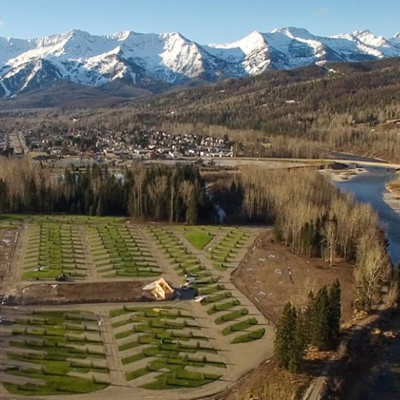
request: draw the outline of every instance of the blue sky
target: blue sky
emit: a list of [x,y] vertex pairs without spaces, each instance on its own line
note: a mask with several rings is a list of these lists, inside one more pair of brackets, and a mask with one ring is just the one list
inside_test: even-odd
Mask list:
[[107,34],[125,30],[160,33],[178,31],[188,38],[204,44],[212,42],[228,42],[240,39],[255,30],[267,32],[277,27],[293,26],[305,28],[318,35],[329,35],[363,29],[369,29],[378,35],[389,37],[400,31],[400,0],[394,0],[274,0],[96,0],[0,0],[0,36],[24,38],[30,38],[68,31],[72,29],[82,29],[94,34]]

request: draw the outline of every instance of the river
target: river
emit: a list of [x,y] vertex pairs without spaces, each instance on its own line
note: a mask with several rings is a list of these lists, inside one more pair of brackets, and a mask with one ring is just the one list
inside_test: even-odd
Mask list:
[[[379,221],[381,226],[384,230],[388,241],[388,252],[394,265],[400,263],[400,214],[386,203],[384,198],[388,196],[385,184],[400,177],[393,171],[387,171],[386,168],[378,167],[366,167],[368,173],[360,175],[346,182],[334,183],[342,191],[353,194],[357,201],[370,203],[379,215]],[[400,337],[397,337],[390,347],[382,349],[382,351],[374,356],[376,361],[365,367],[360,369],[359,373],[351,378],[355,380],[354,391],[345,398],[353,400],[372,400],[377,399],[392,400],[400,398]],[[391,328],[397,331],[400,327],[400,320],[397,318],[391,321]]]
[[369,172],[359,175],[348,181],[334,183],[341,190],[348,193],[352,193],[357,201],[370,203],[378,214],[381,227],[384,229],[388,243],[388,253],[394,265],[400,264],[400,215],[391,207],[385,202],[384,197],[387,192],[385,185],[389,182],[399,178],[399,175],[392,171],[387,172],[386,168],[376,167],[365,167]]

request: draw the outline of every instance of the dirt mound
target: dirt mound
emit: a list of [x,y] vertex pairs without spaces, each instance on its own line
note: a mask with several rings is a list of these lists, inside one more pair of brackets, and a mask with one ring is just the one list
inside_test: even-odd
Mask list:
[[22,291],[20,301],[22,305],[30,305],[73,304],[94,303],[125,302],[152,301],[154,299],[141,289],[149,282],[140,281],[140,282],[134,281],[124,282],[118,281],[116,282],[71,283],[43,284],[33,284],[25,287]]

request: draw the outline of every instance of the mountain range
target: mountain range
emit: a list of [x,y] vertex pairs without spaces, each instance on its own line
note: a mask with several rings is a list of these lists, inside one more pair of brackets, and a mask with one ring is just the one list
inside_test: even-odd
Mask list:
[[304,29],[291,27],[272,30],[268,33],[254,32],[239,41],[227,44],[201,45],[184,37],[180,33],[144,34],[128,31],[106,36],[97,36],[78,30],[36,39],[28,39],[0,38],[0,98],[8,98],[35,90],[52,88],[57,82],[69,82],[90,87],[103,88],[114,84],[118,88],[121,84],[156,92],[161,92],[175,85],[194,84],[218,81],[222,79],[258,75],[268,70],[285,70],[317,64],[322,65],[332,62],[355,62],[400,57],[400,32],[392,38],[377,36],[367,30],[359,31],[327,37],[317,36]]

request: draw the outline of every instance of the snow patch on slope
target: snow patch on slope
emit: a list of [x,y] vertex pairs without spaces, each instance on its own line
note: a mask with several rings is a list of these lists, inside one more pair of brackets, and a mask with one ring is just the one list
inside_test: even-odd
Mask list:
[[317,36],[302,28],[287,27],[274,30],[268,33],[254,32],[240,40],[232,43],[202,46],[186,38],[177,32],[161,34],[143,34],[130,31],[126,31],[105,36],[96,36],[83,31],[77,30],[41,38],[25,40],[6,38],[0,38],[0,83],[8,97],[28,88],[34,83],[36,87],[45,86],[48,80],[62,79],[86,85],[99,86],[123,79],[138,85],[160,81],[172,84],[181,84],[196,78],[215,80],[221,77],[238,77],[259,74],[269,69],[286,69],[335,61],[361,61],[400,56],[400,33],[390,39],[375,35],[369,31],[365,30],[329,37]]

